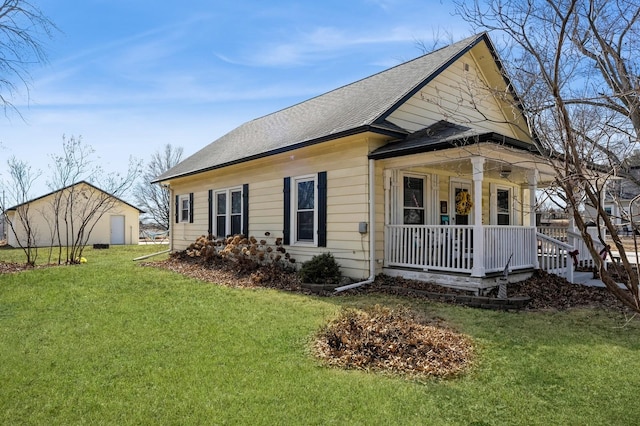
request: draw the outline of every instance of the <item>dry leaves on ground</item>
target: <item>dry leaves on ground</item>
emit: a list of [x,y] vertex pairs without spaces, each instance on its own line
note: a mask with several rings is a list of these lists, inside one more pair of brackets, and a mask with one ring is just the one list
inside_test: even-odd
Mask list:
[[266,287],[292,291],[301,291],[301,286],[296,274],[283,271],[282,269],[275,265],[271,265],[261,266],[252,271],[244,273],[239,273],[231,262],[223,262],[207,265],[197,261],[171,258],[162,261],[141,263],[141,265],[146,266],[158,267],[170,270],[192,278],[207,282],[214,283],[231,287],[243,288]]
[[[521,297],[526,296],[532,298],[526,308],[528,310],[562,310],[586,307],[608,309],[626,309],[605,287],[596,287],[570,283],[565,278],[538,270],[531,277],[521,282],[508,284],[507,289],[508,297]],[[392,287],[399,287],[426,291],[432,293],[467,294],[471,293],[444,287],[436,284],[380,275],[371,286],[360,289],[361,292],[381,292],[391,294],[397,293]],[[497,289],[494,289],[488,296],[497,296]]]
[[426,324],[407,309],[401,308],[394,310],[377,306],[367,311],[348,309],[319,333],[314,345],[316,355],[328,365],[351,369],[383,371],[414,376],[449,377],[458,375],[470,367],[474,358],[474,348],[470,338],[436,324]]
[[33,268],[24,264],[8,262],[4,262],[0,261],[0,274],[20,272],[26,270],[33,269]]

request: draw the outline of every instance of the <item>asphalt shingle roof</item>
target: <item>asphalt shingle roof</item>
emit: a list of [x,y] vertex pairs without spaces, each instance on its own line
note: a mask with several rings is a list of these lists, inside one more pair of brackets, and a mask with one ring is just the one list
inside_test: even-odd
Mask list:
[[368,130],[398,134],[403,130],[384,120],[386,116],[460,56],[484,38],[487,34],[479,34],[337,89],[284,109],[243,124],[205,147],[155,179],[156,182],[218,168],[329,139],[352,133]]

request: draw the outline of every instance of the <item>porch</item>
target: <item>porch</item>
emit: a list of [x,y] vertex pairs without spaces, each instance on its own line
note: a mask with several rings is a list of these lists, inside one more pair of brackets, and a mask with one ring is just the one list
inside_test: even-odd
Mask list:
[[384,271],[389,275],[427,281],[479,293],[498,285],[498,279],[504,278],[504,272],[508,271],[508,279],[513,282],[528,278],[537,268],[564,277],[570,282],[574,282],[575,264],[588,268],[596,266],[580,235],[568,228],[538,228],[534,226],[466,225],[390,225],[385,225],[385,248]]

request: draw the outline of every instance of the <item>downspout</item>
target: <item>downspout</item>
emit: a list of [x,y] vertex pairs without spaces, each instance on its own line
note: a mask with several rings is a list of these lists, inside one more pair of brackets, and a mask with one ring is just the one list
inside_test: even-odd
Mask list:
[[168,232],[169,230],[168,238],[169,236],[169,252],[172,253],[174,245],[174,218],[177,212],[172,210],[178,208],[173,201],[174,199],[174,191],[170,184],[160,184],[164,187],[169,191],[169,199],[170,209],[168,221],[169,227]]
[[373,283],[375,279],[376,266],[375,259],[375,249],[376,245],[375,236],[376,231],[375,200],[375,160],[369,158],[369,235],[370,239],[369,244],[369,277],[363,281],[335,288],[336,293],[360,287],[361,286]]

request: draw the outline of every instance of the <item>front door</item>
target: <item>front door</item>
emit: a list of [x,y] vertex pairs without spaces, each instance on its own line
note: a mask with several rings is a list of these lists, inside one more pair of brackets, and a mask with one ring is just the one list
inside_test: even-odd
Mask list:
[[450,182],[450,204],[452,207],[452,225],[468,225],[472,224],[473,213],[473,208],[468,205],[465,205],[465,200],[471,201],[473,199],[471,189],[472,186],[471,181],[457,180],[452,179]]

